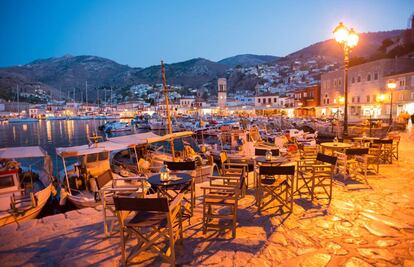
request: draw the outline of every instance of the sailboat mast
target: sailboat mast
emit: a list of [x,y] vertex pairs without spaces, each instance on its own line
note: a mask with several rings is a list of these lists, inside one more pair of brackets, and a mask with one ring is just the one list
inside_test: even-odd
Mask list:
[[[172,126],[170,114],[169,105],[168,93],[168,89],[166,81],[165,73],[165,69],[163,61],[161,61],[161,66],[163,85],[163,89],[165,97],[166,108],[167,116],[167,121],[169,133],[171,136],[173,132],[172,130]],[[173,161],[175,160],[175,152],[173,139],[172,138],[170,139],[171,149]]]
[[18,113],[20,117],[20,107],[19,94],[20,96],[19,91],[19,86],[17,83],[17,103]]

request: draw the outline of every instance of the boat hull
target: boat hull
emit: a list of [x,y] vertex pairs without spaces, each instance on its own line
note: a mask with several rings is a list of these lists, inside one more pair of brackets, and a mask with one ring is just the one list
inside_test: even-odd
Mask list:
[[27,221],[27,220],[36,218],[38,216],[42,209],[46,204],[50,196],[51,192],[51,185],[52,187],[51,183],[50,185],[35,194],[35,197],[36,195],[38,201],[38,205],[36,207],[29,209],[21,215],[17,216],[16,217],[10,214],[6,214],[5,216],[1,216],[0,219],[0,227],[13,223],[18,222],[22,222]]

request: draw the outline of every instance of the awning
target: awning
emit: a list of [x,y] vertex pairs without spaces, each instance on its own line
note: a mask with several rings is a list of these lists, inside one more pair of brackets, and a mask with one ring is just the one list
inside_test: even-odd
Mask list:
[[1,148],[0,151],[0,158],[7,159],[30,158],[39,157],[43,157],[47,156],[47,154],[41,147],[37,146],[29,146],[27,147],[19,147]]
[[108,141],[97,143],[91,146],[87,145],[76,146],[70,147],[64,147],[56,148],[56,153],[60,156],[65,158],[66,157],[75,157],[104,152],[109,152],[111,151],[127,149],[129,147],[128,146],[124,144],[120,144]]
[[148,143],[148,139],[152,139],[159,138],[160,136],[152,132],[148,132],[146,133],[142,133],[129,135],[110,138],[109,137],[109,142],[111,142],[119,144],[123,144],[129,147],[133,147],[139,145],[143,145]]
[[183,132],[177,132],[172,134],[168,134],[163,136],[159,136],[151,138],[148,138],[148,143],[152,143],[164,141],[174,139],[191,136],[194,134],[192,131],[185,131]]

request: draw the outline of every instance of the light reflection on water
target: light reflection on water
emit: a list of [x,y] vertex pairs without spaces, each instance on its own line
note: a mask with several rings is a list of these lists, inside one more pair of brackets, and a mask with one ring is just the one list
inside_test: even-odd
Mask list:
[[[98,127],[106,122],[105,120],[40,120],[39,122],[33,123],[16,123],[0,122],[0,147],[33,146],[38,145],[45,149],[52,158],[55,172],[62,170],[62,164],[61,159],[56,156],[55,147],[63,147],[81,145],[87,144],[87,137],[95,133],[102,135],[103,133],[98,130]],[[134,133],[140,130],[134,130],[122,133],[118,133],[115,135],[122,135]]]

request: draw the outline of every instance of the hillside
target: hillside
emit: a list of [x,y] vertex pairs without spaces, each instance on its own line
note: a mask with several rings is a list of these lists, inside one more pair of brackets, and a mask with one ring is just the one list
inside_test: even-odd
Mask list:
[[[202,58],[197,58],[182,62],[170,64],[165,64],[167,83],[174,85],[180,85],[188,87],[199,87],[208,82],[219,77],[223,76],[228,68],[227,66]],[[160,65],[156,65],[138,71],[132,72],[128,80],[129,83],[137,83],[137,82],[154,84],[155,83],[162,83]]]
[[[319,42],[314,44],[295,52],[288,55],[285,59],[305,59],[320,56],[322,56],[329,60],[336,61],[342,61],[343,57],[343,52],[339,44],[335,42],[335,40],[331,39],[325,41]],[[378,49],[381,45],[384,39],[398,37],[404,30],[394,30],[392,31],[374,32],[368,33],[364,33],[360,34],[360,38],[358,46],[352,50],[351,57],[361,57],[368,58],[372,56],[376,53]]]
[[243,55],[238,55],[231,57],[226,58],[219,61],[217,62],[227,66],[232,67],[240,66],[247,67],[256,65],[260,64],[264,64],[273,61],[275,61],[281,57],[279,57],[268,55],[261,55],[245,54],[241,54]]

